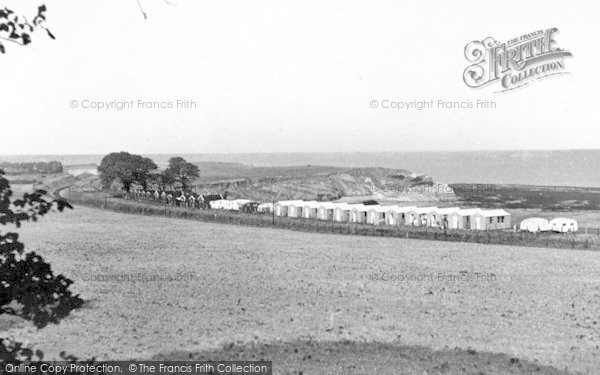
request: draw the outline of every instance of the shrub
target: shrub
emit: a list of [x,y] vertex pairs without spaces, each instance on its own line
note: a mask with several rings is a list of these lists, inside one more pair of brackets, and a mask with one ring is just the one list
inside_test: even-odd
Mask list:
[[[18,232],[0,232],[0,315],[4,314],[16,316],[32,321],[37,328],[42,328],[51,323],[57,323],[74,309],[80,307],[84,301],[74,294],[68,289],[73,282],[62,275],[55,275],[42,256],[32,251],[25,251],[25,245],[20,242]],[[30,194],[26,193],[21,199],[13,200],[9,181],[3,177],[4,172],[0,169],[0,225],[12,224],[19,228],[23,222],[36,221],[54,208],[61,212],[66,208],[72,208],[66,201],[60,200],[49,201],[45,199],[46,191],[38,190]],[[0,338],[0,361],[30,360],[34,358],[41,359],[44,355],[39,351],[34,352],[11,339]]]

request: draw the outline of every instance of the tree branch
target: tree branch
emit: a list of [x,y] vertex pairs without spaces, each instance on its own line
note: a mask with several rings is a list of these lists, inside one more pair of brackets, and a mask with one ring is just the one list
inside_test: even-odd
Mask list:
[[25,45],[17,40],[13,39],[0,36],[0,39],[7,41],[9,41],[21,46],[23,46]]
[[138,8],[139,6],[140,11],[142,14],[145,20],[146,18],[147,20],[147,15],[144,10],[141,4],[140,0],[137,0]]

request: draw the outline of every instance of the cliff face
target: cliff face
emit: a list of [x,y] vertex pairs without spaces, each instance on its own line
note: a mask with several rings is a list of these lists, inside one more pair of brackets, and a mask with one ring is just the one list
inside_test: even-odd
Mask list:
[[405,170],[380,168],[361,168],[342,170],[337,168],[328,172],[320,168],[314,170],[308,169],[300,173],[297,168],[289,175],[273,176],[261,178],[255,175],[251,178],[237,178],[196,184],[195,191],[200,192],[226,192],[230,198],[244,198],[262,201],[290,199],[317,200],[335,200],[340,199],[350,201],[364,199],[373,199],[387,201],[415,202],[420,201],[450,201],[456,198],[454,193],[448,185],[434,181],[430,176],[416,174]]

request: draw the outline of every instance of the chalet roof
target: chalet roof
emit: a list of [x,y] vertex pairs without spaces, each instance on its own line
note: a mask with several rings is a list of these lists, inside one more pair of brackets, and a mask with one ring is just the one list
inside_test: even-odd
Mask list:
[[506,216],[510,216],[510,214],[504,210],[502,209],[495,209],[491,210],[480,210],[481,215],[485,217],[489,217]]

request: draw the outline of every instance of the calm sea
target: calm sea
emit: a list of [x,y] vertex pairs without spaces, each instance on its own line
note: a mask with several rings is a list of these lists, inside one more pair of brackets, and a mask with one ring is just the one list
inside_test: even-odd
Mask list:
[[[321,165],[345,167],[382,167],[404,169],[433,176],[436,180],[448,183],[493,183],[568,186],[600,187],[600,150],[563,150],[559,151],[487,151],[465,152],[413,152],[371,153],[273,153],[215,154],[158,154],[144,155],[151,158],[159,165],[165,165],[171,156],[181,156],[190,161],[207,161],[234,162],[257,166],[280,166]],[[103,155],[0,155],[0,161],[44,161],[57,160],[66,165],[99,163]]]

